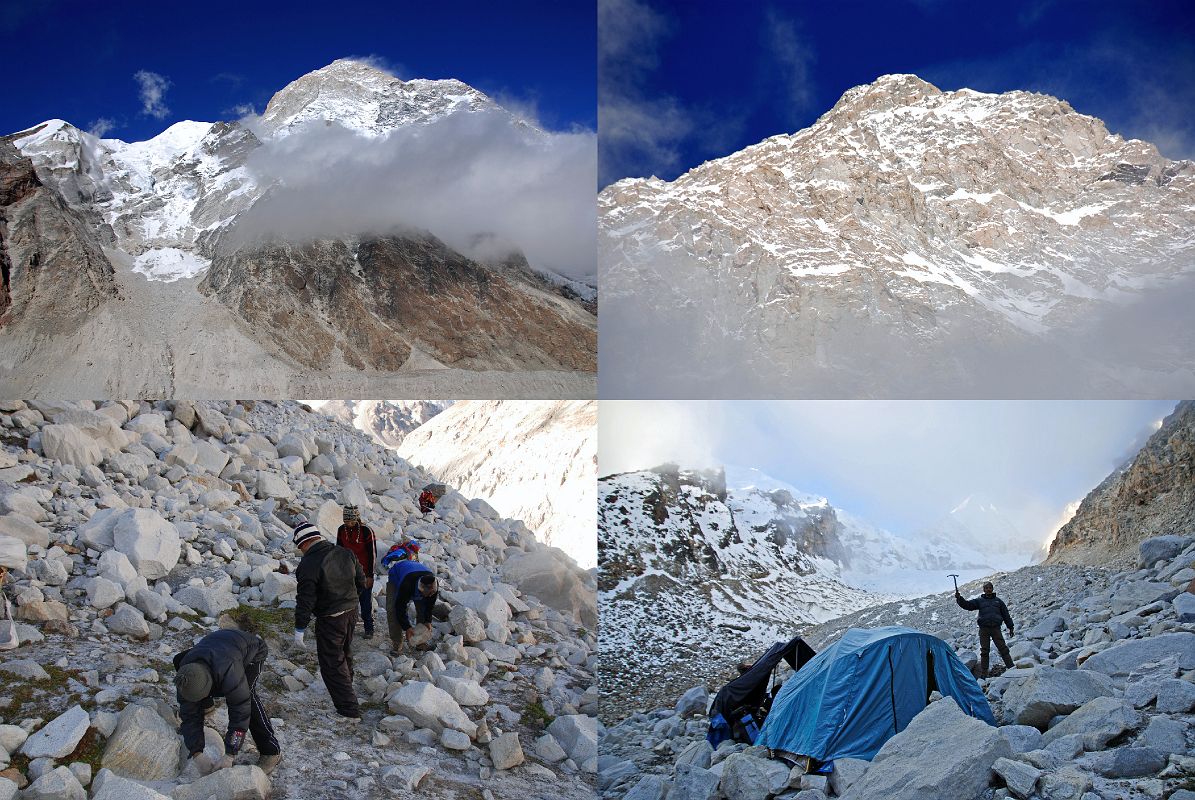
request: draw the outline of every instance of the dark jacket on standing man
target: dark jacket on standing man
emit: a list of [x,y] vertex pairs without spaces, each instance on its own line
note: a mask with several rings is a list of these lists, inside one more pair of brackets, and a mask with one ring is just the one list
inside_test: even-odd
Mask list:
[[213,705],[211,698],[222,697],[226,699],[228,714],[228,735],[226,739],[226,749],[235,752],[229,741],[235,731],[245,732],[250,729],[253,683],[260,672],[268,654],[268,647],[261,637],[235,629],[221,629],[206,636],[193,647],[174,656],[173,661],[176,670],[189,663],[201,662],[209,669],[212,679],[212,687],[207,698],[197,702],[180,701],[181,732],[189,753],[194,754],[204,750],[203,720],[205,711]]
[[983,594],[972,600],[968,600],[956,594],[956,602],[962,609],[979,612],[977,622],[980,628],[999,628],[1002,621],[1011,632],[1014,628],[1013,622],[1005,603],[995,594]]
[[359,592],[365,588],[365,575],[356,556],[349,550],[326,541],[319,541],[309,547],[303,556],[296,571],[297,585],[295,624],[297,631],[306,629],[312,616],[322,617],[340,613],[356,607],[359,602]]

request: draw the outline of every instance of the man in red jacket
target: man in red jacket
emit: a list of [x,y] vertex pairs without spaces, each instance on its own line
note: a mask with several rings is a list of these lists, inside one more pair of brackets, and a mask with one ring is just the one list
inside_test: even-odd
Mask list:
[[343,510],[343,523],[337,530],[337,545],[352,551],[357,558],[365,575],[365,587],[359,594],[361,615],[364,625],[364,639],[371,639],[374,635],[372,590],[374,585],[374,569],[376,553],[376,539],[373,531],[361,522],[359,509],[353,505],[344,505]]

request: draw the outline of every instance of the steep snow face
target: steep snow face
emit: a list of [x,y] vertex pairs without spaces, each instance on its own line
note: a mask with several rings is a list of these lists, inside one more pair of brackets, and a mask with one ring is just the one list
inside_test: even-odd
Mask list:
[[398,448],[399,454],[436,476],[489,503],[499,512],[523,520],[541,542],[564,550],[585,570],[597,565],[597,547],[595,542],[596,508],[597,407],[595,401],[498,401],[460,401],[408,434]]
[[379,444],[389,448],[397,448],[409,433],[425,423],[451,405],[453,400],[334,400],[319,404],[320,411],[369,435]]
[[[1032,93],[943,92],[912,75],[892,75],[851,90],[809,129],[773,137],[727,157],[705,163],[674,180],[626,179],[606,188],[599,197],[599,254],[604,300],[603,350],[621,369],[609,373],[609,392],[637,384],[664,396],[677,384],[720,392],[749,380],[762,391],[809,396],[873,395],[904,396],[1006,396],[1021,386],[1061,387],[1077,378],[1098,392],[1133,392],[1179,374],[1182,387],[1195,385],[1195,346],[1188,333],[1154,359],[1120,355],[1124,342],[1113,348],[1116,309],[1189,286],[1195,272],[1195,163],[1167,160],[1149,143],[1112,136],[1098,119],[1078,114],[1064,101]],[[655,346],[645,353],[640,343],[649,337]]]
[[[218,235],[267,192],[271,182],[245,168],[248,155],[272,138],[285,136],[307,124],[338,124],[362,136],[380,137],[402,126],[426,124],[453,114],[485,110],[507,114],[485,95],[456,80],[401,80],[361,62],[343,59],[296,80],[274,95],[262,117],[243,123],[178,122],[148,141],[128,143],[118,139],[99,139],[61,120],[51,120],[12,141],[34,163],[40,178],[60,190],[68,202],[96,211],[117,247],[133,258],[134,270],[151,280],[173,281],[206,273]],[[511,123],[529,131],[538,130],[510,115]]]

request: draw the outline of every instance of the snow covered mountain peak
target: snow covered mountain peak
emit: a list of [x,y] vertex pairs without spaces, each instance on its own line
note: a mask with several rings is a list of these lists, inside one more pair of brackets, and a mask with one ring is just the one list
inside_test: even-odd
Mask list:
[[331,64],[296,79],[274,95],[260,118],[259,126],[266,136],[283,136],[306,124],[335,122],[362,135],[381,136],[401,125],[432,122],[453,113],[500,109],[486,95],[456,79],[439,80],[417,79],[404,81],[365,62],[351,59],[339,59]]
[[[957,396],[962,385],[967,396],[1002,397],[1009,382],[1039,375],[1042,382],[1118,388],[1139,370],[1164,370],[1161,364],[1116,365],[1099,326],[1106,315],[1195,275],[1195,162],[1168,160],[1150,143],[1110,134],[1102,122],[1053,97],[1022,91],[988,94],[967,89],[943,92],[915,76],[891,75],[850,90],[808,129],[774,136],[720,159],[709,161],[670,181],[631,178],[609,186],[599,196],[599,250],[611,359],[628,366],[606,388],[612,397],[632,386],[668,386],[670,391],[702,391],[747,380],[808,392],[815,395]],[[701,386],[691,385],[695,353],[727,371],[703,367]],[[1025,369],[1025,359],[1048,359],[1054,369]],[[646,357],[639,343],[669,333]],[[974,365],[997,360],[998,368],[977,373]]]

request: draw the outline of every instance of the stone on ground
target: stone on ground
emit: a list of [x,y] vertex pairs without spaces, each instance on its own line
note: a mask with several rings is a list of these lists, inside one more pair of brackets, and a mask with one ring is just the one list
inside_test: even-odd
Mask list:
[[1028,725],[1044,729],[1053,717],[1068,714],[1096,697],[1114,695],[1116,686],[1111,678],[1099,672],[1076,670],[1066,670],[1043,666],[1036,669],[1026,678],[1010,686],[1005,692],[1002,699],[1006,718],[1012,720],[1021,725]]
[[499,770],[505,770],[510,769],[524,762],[524,756],[517,732],[510,731],[493,738],[489,744],[489,752],[495,768]]
[[1012,756],[1011,746],[996,728],[964,714],[952,698],[946,698],[931,704],[911,721],[907,727],[884,744],[861,779],[844,795],[851,800],[883,797],[889,800],[933,800],[947,796],[960,800],[979,798],[987,788],[992,765],[999,758]]
[[216,771],[189,784],[180,785],[171,794],[172,800],[210,800],[214,797],[218,800],[266,800],[270,795],[271,784],[269,778],[261,769],[254,765],[242,765]]
[[181,740],[174,728],[149,706],[128,705],[121,713],[115,730],[106,745],[101,762],[103,767],[122,777],[149,781],[174,779],[180,770]]
[[90,726],[90,719],[86,711],[79,705],[75,705],[27,738],[21,748],[20,752],[31,759],[46,757],[58,759],[69,755],[76,747]]

